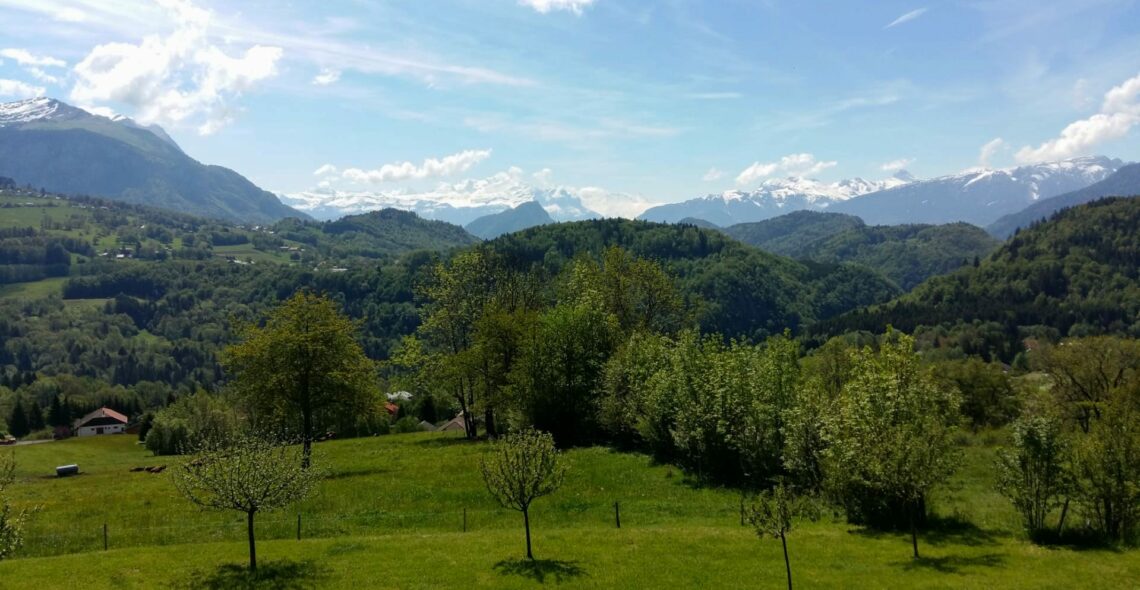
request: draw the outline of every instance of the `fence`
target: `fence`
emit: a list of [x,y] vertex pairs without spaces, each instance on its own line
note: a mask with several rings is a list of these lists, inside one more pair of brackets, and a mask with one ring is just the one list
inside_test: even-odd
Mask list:
[[[284,511],[259,514],[254,521],[258,539],[301,539],[383,534],[407,531],[469,532],[522,526],[520,513],[505,509],[479,509],[456,507],[452,509],[428,512],[386,511],[381,510],[352,514],[311,514]],[[109,522],[38,531],[35,522],[27,532],[20,556],[43,556],[152,545],[169,545],[196,542],[220,542],[243,541],[246,537],[245,515],[237,513],[203,513],[204,522],[179,522],[142,526]],[[616,528],[676,522],[675,512],[655,503],[623,502],[558,505],[557,509],[548,510],[554,503],[541,500],[532,508],[532,522],[538,526]],[[736,524],[737,506],[725,506],[699,520],[709,523]]]

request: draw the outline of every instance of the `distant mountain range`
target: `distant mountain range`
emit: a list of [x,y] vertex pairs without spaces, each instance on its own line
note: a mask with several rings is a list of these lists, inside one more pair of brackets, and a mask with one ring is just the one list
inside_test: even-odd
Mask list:
[[749,191],[733,190],[681,202],[652,207],[641,214],[638,218],[644,220],[671,223],[679,222],[687,218],[701,219],[721,227],[740,223],[760,221],[799,210],[824,210],[836,204],[856,196],[879,191],[913,182],[913,177],[903,170],[889,179],[878,181],[870,181],[858,178],[832,183],[825,183],[810,179],[797,177],[767,180],[759,188]]
[[1110,196],[1140,196],[1140,164],[1130,164],[1120,168],[1106,179],[1075,191],[1039,201],[1016,213],[1004,216],[987,227],[987,231],[996,237],[1004,239],[1010,236],[1019,228],[1026,228],[1035,222],[1047,218],[1062,209],[1079,205]]
[[0,175],[15,179],[20,186],[27,184],[56,193],[90,195],[237,222],[266,223],[292,216],[306,217],[285,205],[274,195],[259,188],[238,173],[220,166],[205,165],[187,156],[164,131],[156,126],[143,126],[125,117],[106,118],[46,97],[0,104]]
[[503,212],[529,202],[537,202],[554,221],[575,221],[603,217],[585,205],[577,192],[567,187],[536,187],[526,182],[516,168],[484,179],[464,181],[456,184],[442,184],[432,191],[412,192],[397,190],[381,192],[352,192],[329,189],[280,194],[281,199],[286,203],[319,219],[335,219],[343,216],[384,208],[392,208],[413,211],[426,219],[440,220],[464,226],[482,217]]
[[802,178],[769,180],[753,191],[731,191],[649,209],[639,218],[653,221],[676,222],[686,218],[701,219],[722,227],[741,223],[761,221],[799,210],[829,211],[855,215],[871,226],[915,223],[936,224],[963,222],[984,226],[1041,200],[1086,187],[1107,178],[1124,165],[1123,161],[1102,157],[1087,157],[1004,169],[977,169],[927,180],[917,180],[904,171],[883,181],[869,181],[858,178],[829,184]]
[[936,224],[964,221],[975,225],[985,226],[1008,214],[1017,212],[1038,201],[1086,187],[1107,178],[1125,164],[1121,160],[1098,156],[1072,159],[996,170],[982,169],[916,182],[861,196],[835,205],[828,210],[856,215],[869,224],[929,223]]

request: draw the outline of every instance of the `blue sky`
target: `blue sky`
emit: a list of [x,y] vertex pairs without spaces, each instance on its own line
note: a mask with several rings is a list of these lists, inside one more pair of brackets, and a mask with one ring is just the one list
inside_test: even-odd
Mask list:
[[641,0],[413,0],[398,2],[260,2],[77,0],[0,0],[0,101],[43,93],[93,110],[120,113],[160,124],[195,158],[236,169],[270,191],[421,191],[509,171],[531,182],[594,188],[591,205],[604,213],[631,215],[650,203],[675,201],[757,183],[769,176],[805,174],[828,181],[851,177],[881,178],[901,165],[920,178],[948,174],[983,163],[998,166],[1095,153],[1140,160],[1140,6],[1131,1],[988,0],[928,2],[868,2]]

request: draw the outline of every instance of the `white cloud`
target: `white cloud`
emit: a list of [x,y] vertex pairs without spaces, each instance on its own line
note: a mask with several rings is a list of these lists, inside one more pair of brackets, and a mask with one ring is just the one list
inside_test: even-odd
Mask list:
[[553,172],[550,168],[544,168],[532,174],[533,179],[537,182],[540,187],[546,187],[551,185]]
[[708,170],[702,177],[702,181],[714,181],[719,179],[723,176],[724,172],[714,167]]
[[400,163],[386,164],[377,169],[369,170],[350,168],[343,171],[341,177],[351,181],[377,183],[424,179],[449,176],[466,171],[491,155],[491,150],[467,150],[438,159],[434,158],[427,159],[419,166],[407,161]]
[[38,81],[50,84],[59,84],[62,80],[58,77],[47,73],[43,70],[37,67],[29,67],[24,69],[34,78]]
[[901,25],[914,20],[923,15],[928,9],[924,7],[906,13],[900,16],[885,26],[884,29],[889,29],[899,25]]
[[986,168],[990,167],[992,158],[1001,150],[1005,147],[1005,143],[1003,139],[999,137],[993,139],[982,146],[979,155],[979,166]]
[[0,96],[9,97],[13,97],[19,99],[31,98],[45,95],[46,90],[44,87],[34,86],[21,81],[8,79],[0,79]]
[[1035,148],[1030,146],[1023,147],[1014,155],[1019,163],[1028,163],[1064,159],[1087,154],[1096,146],[1106,141],[1123,137],[1140,122],[1140,74],[1107,91],[1098,114],[1068,124],[1056,138],[1047,141]]
[[812,153],[801,153],[784,156],[777,162],[764,163],[756,162],[743,170],[736,178],[736,184],[741,185],[746,185],[767,177],[777,174],[791,176],[812,176],[837,165],[837,161],[817,161]]
[[312,85],[325,86],[330,85],[338,81],[341,76],[341,71],[333,69],[325,68],[321,70],[319,74],[312,79]]
[[882,164],[880,168],[882,171],[893,172],[904,169],[915,161],[913,158],[901,158]]
[[0,51],[0,57],[11,59],[22,66],[51,67],[66,67],[67,63],[62,60],[48,56],[37,56],[24,49],[14,48],[5,48]]
[[583,10],[593,4],[595,0],[519,0],[520,5],[527,6],[543,14],[561,10],[569,11],[578,15],[582,14]]
[[137,44],[115,42],[96,46],[74,69],[76,81],[70,93],[72,100],[88,103],[119,102],[137,108],[136,118],[141,122],[194,123],[202,135],[213,133],[233,120],[236,110],[229,104],[230,100],[253,88],[257,83],[277,75],[276,66],[282,55],[280,47],[255,45],[236,58],[211,43],[207,33],[211,14],[185,0],[159,0],[159,4],[171,15],[178,26],[167,36],[149,35]]
[[329,164],[324,164],[314,171],[313,174],[316,176],[325,176],[332,175],[337,173],[338,169],[335,165]]

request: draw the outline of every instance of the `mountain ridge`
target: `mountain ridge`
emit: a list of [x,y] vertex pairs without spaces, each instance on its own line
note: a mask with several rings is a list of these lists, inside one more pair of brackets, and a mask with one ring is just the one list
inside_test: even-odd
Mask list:
[[203,164],[185,154],[161,128],[143,126],[128,118],[106,118],[53,99],[42,97],[0,104],[0,176],[13,177],[20,185],[31,185],[56,193],[89,195],[236,222],[267,223],[288,217],[307,217],[282,203],[274,194],[262,190],[236,171],[217,165]]

